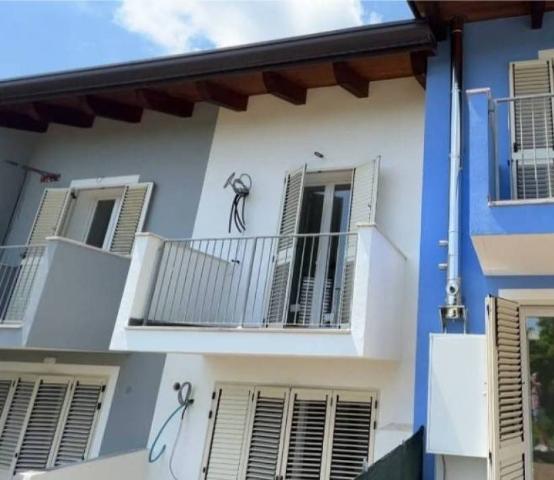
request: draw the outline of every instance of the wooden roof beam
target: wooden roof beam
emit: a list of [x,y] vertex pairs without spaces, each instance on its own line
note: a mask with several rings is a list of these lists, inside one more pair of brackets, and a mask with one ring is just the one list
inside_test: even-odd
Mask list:
[[413,74],[415,78],[425,91],[426,85],[427,56],[425,52],[411,52],[410,56],[410,60]]
[[95,115],[110,119],[130,123],[138,123],[141,121],[143,110],[141,107],[131,105],[107,98],[94,95],[87,95],[84,99],[87,105]]
[[46,121],[81,128],[89,128],[93,125],[95,117],[93,113],[90,110],[82,108],[51,103],[35,102],[33,105],[39,116]]
[[361,76],[346,63],[344,62],[337,62],[333,64],[333,71],[337,84],[358,98],[364,98],[369,96],[369,80]]
[[248,96],[237,92],[226,87],[207,81],[199,81],[195,83],[202,100],[235,111],[246,111],[248,103]]
[[541,29],[543,24],[543,19],[545,11],[546,1],[530,1],[531,17],[531,29]]
[[428,20],[429,26],[433,32],[438,42],[446,39],[447,35],[447,30],[445,22],[441,18],[440,6],[440,2],[436,1],[425,1],[419,3],[424,12],[424,17]]
[[137,102],[141,107],[151,110],[159,112],[184,118],[187,118],[192,116],[194,108],[194,103],[182,98],[176,97],[163,92],[151,89],[140,89],[136,90]]
[[307,93],[307,88],[306,88],[276,72],[267,71],[262,73],[264,85],[268,94],[271,94],[283,100],[296,105],[301,105],[306,103]]
[[49,126],[48,122],[39,116],[37,112],[31,109],[26,109],[29,111],[11,110],[8,108],[2,108],[0,111],[0,127],[8,128],[27,131],[41,133],[46,132]]

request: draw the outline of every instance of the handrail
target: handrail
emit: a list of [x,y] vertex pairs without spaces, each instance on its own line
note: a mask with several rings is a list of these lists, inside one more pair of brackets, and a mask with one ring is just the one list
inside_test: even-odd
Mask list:
[[183,240],[164,240],[154,275],[154,280],[143,325],[227,327],[249,327],[292,326],[308,328],[342,328],[349,323],[357,232],[332,232],[328,233],[187,239]]
[[37,274],[45,249],[45,245],[11,245],[0,247],[0,323],[9,322],[22,322],[28,302],[33,290]]

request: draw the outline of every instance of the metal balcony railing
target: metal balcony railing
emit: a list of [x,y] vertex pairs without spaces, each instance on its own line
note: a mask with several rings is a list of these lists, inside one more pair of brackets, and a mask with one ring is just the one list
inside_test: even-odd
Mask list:
[[554,197],[554,131],[553,126],[554,94],[538,94],[515,97],[495,99],[491,101],[490,116],[493,144],[493,161],[491,165],[493,184],[489,186],[492,200],[525,200],[548,199]]
[[350,320],[351,304],[357,241],[357,233],[330,233],[283,236],[268,236],[212,239],[172,240],[164,241],[147,310],[146,325],[167,325],[217,327],[272,327],[337,328],[348,326]]
[[44,253],[45,247],[41,245],[25,246],[4,246],[0,247],[0,323],[21,322],[24,316],[25,310],[29,301],[35,281],[40,263]]

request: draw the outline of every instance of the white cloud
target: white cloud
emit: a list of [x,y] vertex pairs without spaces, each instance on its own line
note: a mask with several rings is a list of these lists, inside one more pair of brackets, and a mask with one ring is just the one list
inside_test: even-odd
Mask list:
[[[266,40],[354,26],[362,24],[362,10],[361,0],[256,0],[123,0],[115,14],[115,21],[129,31],[143,35],[170,53],[177,53],[197,49],[198,40],[208,41],[218,47],[224,47]],[[372,11],[369,18],[370,23],[377,23],[383,18]]]
[[371,24],[378,24],[383,22],[383,15],[377,12],[373,11],[372,10],[369,14],[369,18],[368,23]]

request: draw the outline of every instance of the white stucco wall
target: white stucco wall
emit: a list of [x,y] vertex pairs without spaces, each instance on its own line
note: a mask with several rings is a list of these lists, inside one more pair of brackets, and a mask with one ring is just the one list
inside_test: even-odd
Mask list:
[[[411,434],[412,424],[414,369],[422,164],[424,92],[413,78],[371,83],[369,99],[358,99],[336,87],[309,90],[307,105],[294,106],[267,95],[251,98],[247,112],[237,113],[222,109],[219,113],[194,228],[194,238],[227,236],[227,224],[233,193],[222,188],[230,172],[247,173],[253,178],[253,188],[246,205],[247,235],[276,234],[284,177],[287,171],[307,163],[309,169],[326,169],[357,166],[380,154],[381,167],[377,208],[377,225],[407,257],[405,284],[403,291],[391,292],[402,305],[402,316],[396,320],[402,323],[401,359],[397,362],[343,359],[248,357],[231,356],[169,355],[164,372],[151,437],[152,441],[163,421],[176,405],[176,396],[172,388],[174,382],[193,381],[195,402],[187,414],[174,461],[174,468],[181,479],[199,478],[208,421],[211,393],[215,382],[221,381],[369,389],[377,392],[380,400],[374,455],[379,458]],[[151,468],[150,479],[170,478],[167,467],[169,452]],[[170,448],[178,432],[175,421],[162,439]],[[323,160],[313,156],[314,150],[324,153]]]

